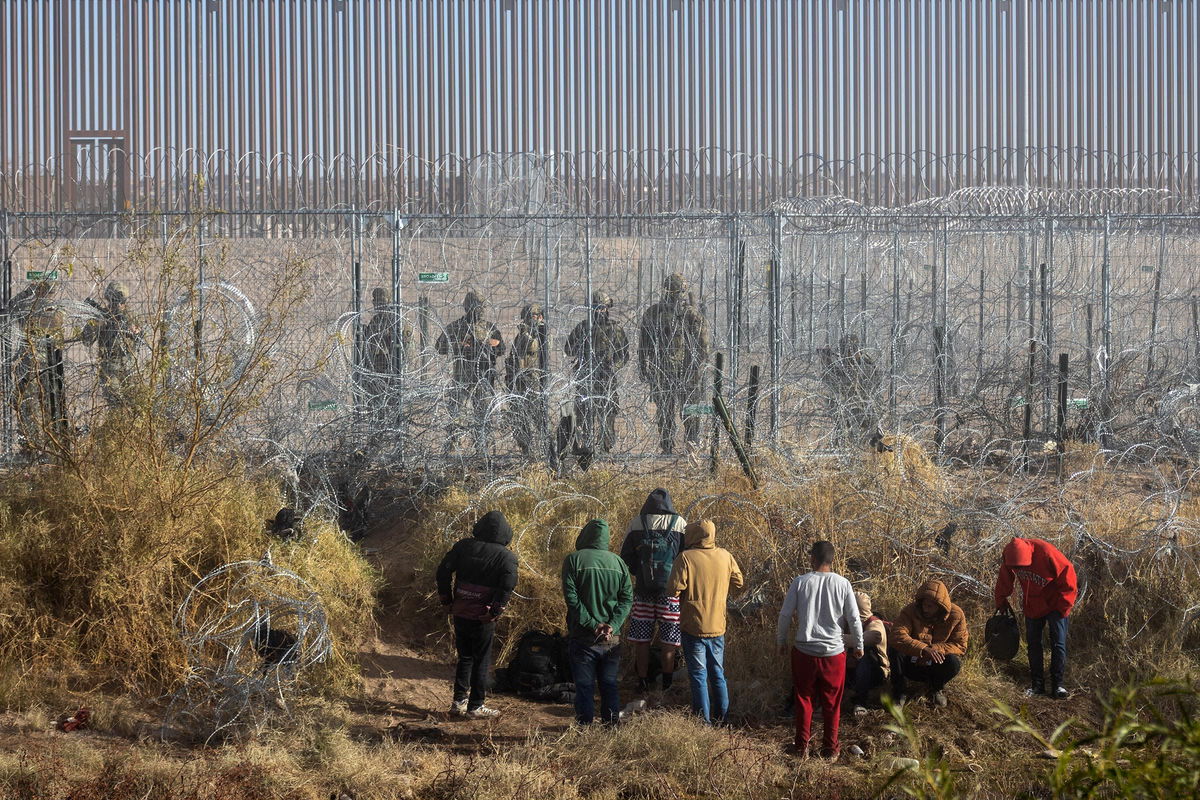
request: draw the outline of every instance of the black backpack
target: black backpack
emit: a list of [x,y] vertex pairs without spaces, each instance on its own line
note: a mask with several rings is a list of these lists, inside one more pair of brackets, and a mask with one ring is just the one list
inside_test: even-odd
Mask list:
[[988,653],[994,660],[1009,661],[1016,656],[1020,648],[1020,630],[1017,622],[1010,607],[1006,605],[994,614],[987,622],[985,628],[985,637]]
[[517,645],[517,650],[507,670],[507,680],[512,690],[523,694],[537,692],[555,684],[563,682],[565,641],[559,633],[549,634],[539,630],[531,630],[523,634]]
[[641,592],[664,596],[675,558],[678,554],[676,550],[676,536],[670,529],[679,515],[671,514],[671,521],[666,529],[649,529],[646,516],[641,515],[642,535],[636,549],[638,561],[638,587]]

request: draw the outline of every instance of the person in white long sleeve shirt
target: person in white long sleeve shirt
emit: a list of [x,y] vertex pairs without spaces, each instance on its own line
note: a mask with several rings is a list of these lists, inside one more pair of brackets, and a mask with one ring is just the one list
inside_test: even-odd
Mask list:
[[[811,733],[813,702],[821,702],[824,718],[822,756],[836,760],[840,750],[838,735],[841,703],[845,685],[846,637],[851,644],[855,657],[863,657],[863,634],[857,602],[850,581],[831,570],[835,553],[833,543],[819,540],[810,549],[811,572],[798,576],[788,589],[778,619],[777,642],[781,657],[790,654],[793,683],[796,733],[795,748],[802,755],[807,754]],[[786,642],[794,619],[796,623],[796,632],[790,649]]]

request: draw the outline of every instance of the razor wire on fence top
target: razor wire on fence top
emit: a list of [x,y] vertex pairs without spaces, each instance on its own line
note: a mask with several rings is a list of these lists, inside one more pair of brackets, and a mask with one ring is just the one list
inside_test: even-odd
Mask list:
[[[202,337],[171,366],[183,382],[205,372],[188,358],[224,359],[235,376],[265,323],[280,328],[270,356],[281,376],[243,432],[289,464],[295,484],[315,453],[389,450],[388,465],[410,468],[469,462],[472,469],[508,469],[523,461],[567,462],[587,449],[590,462],[686,453],[694,460],[708,458],[716,354],[722,354],[722,393],[740,428],[754,415],[757,443],[783,453],[807,450],[845,451],[861,445],[875,432],[906,432],[932,443],[941,458],[974,462],[997,450],[1024,452],[1062,439],[1097,440],[1111,450],[1143,445],[1193,455],[1199,443],[1193,385],[1200,381],[1200,341],[1195,264],[1200,252],[1200,215],[1077,212],[1092,202],[1068,192],[975,189],[901,209],[870,208],[836,196],[787,202],[761,214],[676,213],[645,216],[529,215],[456,216],[344,211],[285,211],[298,231],[248,236],[239,214],[5,214],[5,441],[9,456],[17,456],[41,375],[57,368],[65,388],[58,412],[71,429],[84,430],[104,415],[105,351],[76,333],[102,314],[107,284],[122,283],[129,294],[129,369],[138,362],[137,334],[159,315],[164,337]],[[644,331],[647,309],[661,301],[670,275],[684,279],[678,305],[702,320],[707,340],[670,345],[704,350],[663,364],[644,362],[661,330]],[[161,301],[138,290],[146,259],[186,260],[200,265],[195,288],[202,321],[184,314],[192,289]],[[566,353],[568,338],[600,327],[593,295],[612,301],[606,316],[628,340],[627,361],[605,373],[605,354]],[[502,341],[469,370],[455,343],[438,343],[460,329],[468,291],[484,300],[481,321],[493,325]],[[260,316],[264,287],[285,262],[303,264],[304,298],[267,323]],[[63,344],[56,364],[36,353],[38,284],[48,284]],[[545,329],[517,376],[505,366],[522,326],[521,311],[532,304],[543,309]],[[672,403],[674,442],[668,447],[656,408]],[[754,413],[749,408],[752,368],[759,374]],[[601,441],[607,412],[616,441]],[[226,386],[205,386],[216,403]]]

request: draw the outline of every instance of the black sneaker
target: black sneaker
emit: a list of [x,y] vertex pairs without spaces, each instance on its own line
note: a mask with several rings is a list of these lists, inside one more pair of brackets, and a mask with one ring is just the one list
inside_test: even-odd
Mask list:
[[1049,694],[1050,698],[1059,700],[1066,699],[1070,696],[1068,690],[1061,686],[1055,686]]
[[664,672],[661,676],[662,689],[664,692],[669,690],[672,686],[674,677],[673,673],[668,673]]
[[1040,682],[1034,682],[1029,689],[1025,690],[1025,695],[1029,697],[1038,696],[1046,696],[1045,686]]

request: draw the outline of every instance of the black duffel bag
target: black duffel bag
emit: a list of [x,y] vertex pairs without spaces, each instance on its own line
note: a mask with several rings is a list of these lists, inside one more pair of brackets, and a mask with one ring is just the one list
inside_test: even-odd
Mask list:
[[985,627],[985,637],[988,654],[994,659],[1004,661],[1012,660],[1019,653],[1021,637],[1019,625],[1010,606],[1006,605],[997,611],[988,621]]

